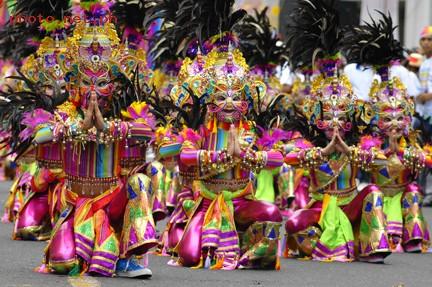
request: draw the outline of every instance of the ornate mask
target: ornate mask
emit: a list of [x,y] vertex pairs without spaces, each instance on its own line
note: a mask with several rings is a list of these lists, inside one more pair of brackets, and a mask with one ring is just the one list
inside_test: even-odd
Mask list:
[[355,103],[356,99],[353,95],[351,85],[345,76],[333,76],[335,68],[332,68],[330,73],[324,73],[317,77],[312,82],[311,96],[303,100],[303,112],[312,124],[324,132],[328,138],[332,138],[334,129],[338,129],[339,133],[342,135],[352,129],[352,125],[351,120],[355,113]]
[[371,89],[370,96],[375,116],[376,125],[381,133],[388,136],[395,131],[397,136],[407,135],[411,126],[411,122],[414,111],[414,101],[407,95],[406,90],[399,78],[388,79],[388,67],[383,67],[377,70],[383,80],[380,84],[377,80],[374,81]]
[[76,105],[86,109],[88,107],[90,95],[95,91],[99,107],[104,117],[111,112],[111,104],[115,87],[112,81],[120,72],[120,66],[117,62],[121,55],[118,49],[119,39],[111,23],[107,23],[103,26],[86,26],[80,25],[75,29],[73,37],[68,40],[68,48],[72,58],[77,59],[77,62],[72,65],[72,70],[68,76],[70,93],[73,101]]

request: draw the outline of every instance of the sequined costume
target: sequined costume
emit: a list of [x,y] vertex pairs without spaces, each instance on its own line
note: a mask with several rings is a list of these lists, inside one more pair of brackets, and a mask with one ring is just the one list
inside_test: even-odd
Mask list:
[[[62,167],[61,146],[57,143],[46,143],[48,144],[40,145],[35,148],[36,160],[38,167],[31,180],[31,191],[25,199],[24,203],[18,214],[13,234],[13,239],[34,240],[44,240],[49,239],[51,228],[63,208],[60,193],[63,175]],[[58,99],[52,99],[58,107],[67,98],[64,93],[66,84],[64,79],[66,71],[70,68],[70,64],[66,56],[66,49],[64,35],[65,31],[56,22],[57,26],[53,24],[48,32],[51,34],[42,40],[35,57],[32,54],[21,68],[21,69],[28,78],[42,85],[47,93],[53,96],[57,95]],[[21,123],[34,127],[38,124],[33,115],[29,117],[24,116]],[[30,135],[25,128],[20,134],[21,141],[27,141]],[[58,115],[64,114],[68,107],[66,105],[57,109]]]
[[[402,251],[413,252],[426,251],[430,244],[430,236],[427,224],[422,213],[423,192],[420,187],[415,181],[426,165],[430,167],[430,156],[420,145],[417,138],[416,132],[412,130],[412,120],[415,109],[414,101],[409,96],[405,87],[399,78],[390,74],[391,67],[394,62],[403,59],[403,48],[400,42],[395,39],[392,32],[393,28],[391,16],[381,13],[379,20],[371,19],[368,25],[359,26],[346,36],[348,58],[350,62],[361,64],[373,68],[379,76],[372,84],[369,95],[370,105],[366,106],[366,114],[371,114],[372,133],[363,137],[360,144],[366,149],[379,149],[384,152],[387,160],[379,165],[375,165],[371,171],[371,182],[377,185],[384,194],[384,211],[387,221],[387,230],[393,251]],[[375,44],[370,46],[370,42]]]
[[[138,266],[133,256],[145,254],[149,249],[157,244],[154,223],[149,202],[152,181],[144,174],[136,173],[126,178],[121,176],[121,162],[127,148],[137,141],[147,141],[152,138],[154,121],[151,115],[147,113],[146,102],[135,102],[125,94],[118,91],[119,87],[113,84],[113,78],[126,77],[119,62],[122,56],[118,38],[112,23],[98,23],[94,25],[81,24],[76,26],[73,35],[67,39],[67,55],[72,63],[66,78],[70,109],[68,114],[60,116],[41,109],[37,109],[27,114],[36,118],[37,126],[27,124],[28,132],[34,138],[33,142],[38,145],[57,142],[61,147],[62,167],[65,174],[61,194],[64,205],[60,215],[55,224],[46,251],[44,263],[38,271],[66,274],[74,274],[86,272],[107,276],[120,275],[129,277],[142,276],[151,276],[151,272],[143,267]],[[140,119],[130,118],[126,121],[121,119],[120,111],[123,103],[127,103],[127,113],[140,114]],[[83,11],[89,17],[95,17],[98,8]],[[90,108],[94,114],[93,119],[88,115]]]
[[[287,244],[290,249],[298,250],[300,255],[311,256],[314,260],[325,261],[351,261],[355,259],[372,262],[381,262],[390,252],[383,210],[383,194],[376,185],[369,185],[361,190],[357,190],[356,177],[360,169],[366,170],[385,158],[377,149],[365,150],[358,146],[355,137],[359,132],[360,122],[357,118],[361,105],[356,101],[347,78],[337,72],[340,61],[338,52],[341,46],[341,36],[338,24],[337,12],[332,6],[320,0],[300,1],[293,20],[295,24],[289,29],[289,41],[291,58],[298,63],[302,62],[308,66],[315,52],[319,50],[315,65],[318,75],[312,80],[310,96],[304,99],[303,104],[299,109],[298,119],[307,125],[301,130],[309,141],[315,140],[315,144],[299,139],[290,145],[292,150],[286,150],[285,163],[292,165],[299,165],[309,172],[310,182],[309,190],[311,199],[307,206],[294,212],[288,219],[285,226],[288,237]],[[323,20],[332,24],[322,31],[320,24]],[[355,119],[358,125],[352,124]]]
[[[264,85],[260,82],[248,82],[248,68],[239,50],[227,51],[226,45],[224,50],[214,49],[205,57],[203,71],[197,75],[185,78],[185,83],[194,90],[195,94],[208,94],[210,106],[207,119],[208,125],[197,130],[200,141],[187,139],[183,142],[180,155],[181,165],[197,168],[199,180],[194,183],[193,190],[197,195],[196,200],[189,207],[187,224],[183,235],[175,250],[179,256],[179,263],[185,266],[195,266],[216,269],[255,268],[261,267],[274,268],[276,264],[276,252],[279,224],[281,216],[276,206],[269,203],[253,200],[254,189],[250,177],[250,172],[266,168],[270,169],[278,167],[282,164],[282,155],[277,150],[259,151],[254,150],[256,139],[250,124],[241,119],[247,108],[246,97],[251,97],[250,91],[255,91],[255,87],[264,92]],[[236,157],[228,153],[229,131],[235,127],[242,152]],[[259,229],[263,235],[260,239],[250,236]],[[173,88],[172,93],[179,92],[180,88]],[[263,248],[261,253],[257,248]]]

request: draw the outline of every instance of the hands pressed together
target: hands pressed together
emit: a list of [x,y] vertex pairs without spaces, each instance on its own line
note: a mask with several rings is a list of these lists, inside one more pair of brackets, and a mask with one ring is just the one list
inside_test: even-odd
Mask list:
[[237,130],[234,125],[231,125],[229,131],[228,139],[228,143],[227,150],[229,155],[233,157],[239,158],[241,154],[241,148],[239,140],[239,136]]
[[389,139],[389,150],[393,153],[397,153],[399,149],[398,137],[397,134],[396,130],[392,130]]
[[329,155],[334,152],[337,151],[344,154],[349,154],[350,152],[349,146],[347,145],[341,137],[337,128],[335,128],[334,131],[332,139],[328,145],[324,148],[322,150],[322,154],[326,156]]
[[84,119],[82,122],[82,129],[87,130],[92,129],[90,128],[96,127],[96,129],[100,131],[104,130],[104,120],[101,112],[98,105],[97,100],[97,96],[95,92],[92,92],[90,97],[90,101],[87,110],[83,109],[84,113]]

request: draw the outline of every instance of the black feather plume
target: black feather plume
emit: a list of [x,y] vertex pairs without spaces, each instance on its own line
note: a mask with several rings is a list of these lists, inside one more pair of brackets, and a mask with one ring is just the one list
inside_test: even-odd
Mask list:
[[246,10],[241,9],[233,11],[234,0],[199,0],[190,2],[193,2],[191,25],[195,32],[195,35],[202,49],[204,50],[204,42],[214,36],[222,34],[224,32],[232,32],[234,28],[247,14]]
[[30,43],[40,40],[46,35],[46,32],[40,29],[40,20],[45,20],[48,18],[63,21],[64,17],[70,15],[70,0],[18,0],[11,5],[12,11],[11,16],[6,24],[0,30],[0,58],[13,60],[16,64],[26,57],[33,53],[37,50],[37,46]]
[[[178,47],[184,43],[190,33],[188,22],[190,18],[191,11],[189,6],[185,5],[189,2],[186,0],[155,0],[153,4],[149,4],[149,8],[146,13],[144,24],[147,30],[152,29],[152,25],[157,25],[161,28],[153,35],[152,39],[148,39],[150,48],[149,53],[152,59],[154,68],[161,68],[163,63],[167,61],[175,61],[182,57],[181,56]],[[190,16],[188,18],[182,17],[178,17],[178,14],[183,14],[182,13]]]
[[351,28],[345,32],[345,35],[343,41],[343,49],[348,62],[374,66],[377,65],[388,65],[393,60],[398,60],[403,59],[403,54],[404,50],[400,42],[394,38],[394,32],[397,26],[393,26],[393,22],[390,14],[387,15],[379,11],[375,11],[383,17],[378,22],[371,17],[370,22],[360,26]]
[[47,95],[44,91],[45,87],[38,82],[34,82],[24,76],[22,73],[18,72],[19,76],[9,77],[17,81],[21,81],[25,87],[25,89],[19,91],[10,89],[0,94],[3,97],[0,101],[0,122],[3,123],[3,128],[11,133],[9,140],[9,145],[11,149],[10,153],[17,153],[18,155],[26,151],[31,144],[31,139],[22,142],[19,137],[20,132],[25,128],[21,123],[25,113],[34,111],[36,109],[43,109],[51,113],[54,113],[56,107],[66,101],[68,97],[68,93],[60,94],[60,87],[55,87],[53,91],[57,92],[52,96]]
[[153,0],[117,0],[111,8],[111,11],[116,21],[116,27],[119,34],[123,37],[125,30],[129,28],[133,29],[138,32],[145,33],[145,29],[144,22],[147,11],[157,3]]
[[336,55],[339,51],[342,38],[341,30],[339,26],[339,17],[334,5],[335,0],[299,0],[298,5],[291,16],[291,21],[288,25],[287,30],[287,44],[289,51],[289,58],[291,66],[295,69],[305,67],[311,67],[315,57],[330,57]]
[[249,66],[252,67],[256,65],[266,65],[270,63],[283,65],[287,60],[287,47],[281,40],[275,28],[271,26],[270,21],[267,15],[268,7],[266,7],[260,12],[255,9],[255,16],[247,15],[236,28],[236,32],[238,33],[240,42],[240,48]]

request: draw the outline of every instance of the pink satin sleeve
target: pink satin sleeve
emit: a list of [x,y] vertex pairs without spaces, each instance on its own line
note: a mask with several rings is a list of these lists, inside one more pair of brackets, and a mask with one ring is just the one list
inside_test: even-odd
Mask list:
[[199,154],[200,150],[188,149],[183,149],[180,154],[180,161],[187,166],[198,166],[199,164]]
[[[200,154],[201,150],[186,148],[188,149],[183,149],[181,153],[180,154],[180,161],[187,166],[198,166],[200,163]],[[213,151],[205,151],[209,154],[211,163],[216,163],[217,161],[217,152]]]
[[282,166],[284,159],[282,153],[278,151],[267,151],[267,162],[265,167],[269,169],[271,169]]

